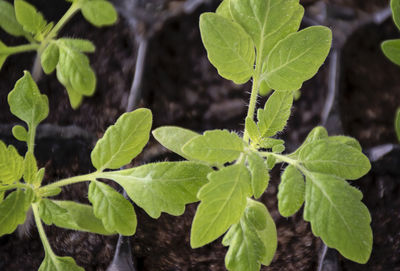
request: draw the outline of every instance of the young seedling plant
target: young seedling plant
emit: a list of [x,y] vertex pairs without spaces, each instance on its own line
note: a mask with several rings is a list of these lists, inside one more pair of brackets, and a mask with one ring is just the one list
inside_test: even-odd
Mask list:
[[81,11],[84,18],[92,24],[99,27],[113,24],[117,19],[117,14],[112,4],[105,0],[65,0],[72,3],[70,7],[62,17],[55,25],[53,22],[48,23],[40,12],[31,4],[23,0],[14,0],[14,6],[4,0],[0,0],[0,27],[9,34],[18,37],[24,37],[29,43],[16,46],[7,46],[0,40],[0,70],[8,57],[15,54],[31,51],[36,51],[42,68],[45,73],[49,74],[56,70],[56,74],[60,83],[66,88],[72,108],[77,108],[81,103],[84,96],[89,96],[93,95],[96,85],[96,77],[94,72],[90,66],[89,59],[84,53],[91,53],[95,51],[95,47],[89,40],[72,38],[58,38],[57,36],[62,28],[77,12]]
[[[200,202],[192,224],[190,244],[194,249],[211,243],[224,234],[222,244],[229,247],[225,259],[226,269],[237,271],[257,271],[264,265],[269,265],[273,259],[277,246],[277,231],[273,220],[266,206],[257,200],[268,189],[269,171],[278,163],[288,164],[282,174],[277,197],[280,214],[285,217],[293,215],[304,205],[303,218],[310,223],[313,234],[321,238],[326,245],[339,251],[344,257],[359,263],[366,263],[370,256],[372,245],[371,215],[362,201],[362,193],[346,181],[361,178],[370,170],[370,163],[357,140],[346,136],[329,136],[325,128],[317,127],[310,132],[302,145],[294,153],[284,154],[285,142],[277,137],[283,129],[291,113],[294,92],[301,88],[303,82],[313,77],[325,60],[331,47],[331,31],[326,27],[314,26],[298,31],[304,12],[298,0],[224,0],[214,13],[205,13],[200,16],[200,32],[209,59],[221,76],[238,84],[242,84],[252,80],[251,94],[243,135],[227,130],[210,130],[200,134],[183,128],[171,126],[161,127],[153,131],[154,137],[164,146],[188,160],[211,165],[214,170],[207,175],[208,182],[196,193]],[[254,120],[259,90],[273,90],[263,109],[258,109]]]

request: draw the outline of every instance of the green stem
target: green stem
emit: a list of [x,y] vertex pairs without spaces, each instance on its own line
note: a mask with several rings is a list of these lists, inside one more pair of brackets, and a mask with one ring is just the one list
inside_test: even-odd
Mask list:
[[32,203],[32,208],[36,224],[43,246],[47,255],[52,256],[54,255],[54,252],[53,252],[43,227],[40,217],[38,207],[36,203]]
[[32,152],[30,153],[34,154],[35,139],[36,133],[36,127],[34,124],[32,127],[28,127],[29,129],[29,136],[27,144],[28,146],[28,152]]
[[38,49],[39,48],[39,44],[33,43],[31,44],[27,44],[16,46],[6,47],[8,48],[3,49],[6,54],[10,55],[25,52],[30,51],[34,51]]
[[20,188],[25,189],[32,188],[32,187],[26,184],[22,183],[15,183],[15,184],[4,186],[0,186],[0,191],[5,191],[13,189]]
[[56,187],[60,187],[77,183],[82,182],[95,180],[98,176],[99,177],[100,172],[96,172],[88,174],[63,179],[59,181],[43,186],[39,189],[39,194],[40,192],[40,190],[45,189]]

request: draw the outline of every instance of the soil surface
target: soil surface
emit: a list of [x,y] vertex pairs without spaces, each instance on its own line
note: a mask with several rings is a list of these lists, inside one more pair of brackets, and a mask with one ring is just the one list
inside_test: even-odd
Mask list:
[[[250,88],[249,84],[239,86],[220,77],[208,61],[198,32],[198,17],[201,12],[215,10],[216,2],[200,7],[194,14],[179,16],[168,21],[160,32],[150,41],[143,84],[141,105],[151,109],[154,116],[153,129],[163,125],[177,125],[200,132],[209,129],[223,128],[241,132],[243,128]],[[133,32],[122,17],[115,26],[98,29],[89,24],[78,14],[63,31],[62,35],[91,39],[98,49],[90,58],[98,79],[96,95],[85,99],[81,107],[74,111],[70,107],[66,93],[54,75],[43,77],[39,82],[40,89],[49,97],[51,110],[46,123],[60,126],[75,125],[83,128],[91,137],[75,136],[67,139],[62,136],[45,136],[37,142],[36,151],[40,166],[46,167],[46,182],[92,171],[89,158],[94,141],[90,138],[100,138],[107,127],[115,121],[124,111],[134,70],[137,49],[133,37]],[[382,107],[390,111],[385,103],[378,112],[381,95],[375,96],[371,94],[387,92],[393,105],[400,98],[389,95],[399,94],[398,69],[389,63],[379,52],[379,40],[386,37],[380,31],[356,35],[345,49],[343,62],[344,84],[341,88],[346,90],[340,104],[345,132],[359,139],[364,147],[394,141],[389,132],[393,125],[388,119],[391,112],[382,112]],[[151,219],[141,208],[135,207],[138,217],[138,229],[132,240],[133,258],[139,271],[206,270],[225,270],[224,259],[226,248],[222,246],[220,239],[207,246],[194,250],[189,247],[190,228],[197,204],[190,204],[184,215],[177,217],[164,214],[157,220]],[[399,270],[400,264],[396,261],[400,239],[397,228],[399,204],[396,176],[383,174],[379,171],[373,171],[366,178],[354,184],[362,190],[373,218],[374,238],[374,253],[368,265],[357,265],[342,259],[341,263],[343,270]],[[277,225],[278,237],[278,250],[270,267],[263,267],[262,270],[316,270],[322,242],[313,236],[309,224],[302,220],[302,211],[287,220],[278,214],[276,196],[281,166],[273,170],[268,190],[260,199],[268,208]],[[105,270],[112,259],[117,238],[47,227],[46,232],[57,255],[71,256],[86,270]],[[289,152],[299,146],[309,131],[321,122],[321,115],[326,96],[328,69],[328,61],[321,69],[317,76],[303,85],[301,98],[296,102],[286,129],[281,135],[287,142],[286,148]],[[28,236],[20,237],[15,233],[0,238],[0,270],[37,270],[44,254],[36,229],[31,227]],[[25,69],[31,69],[34,54],[25,54],[9,58],[0,73],[0,123],[9,125],[19,121],[9,113],[6,96]],[[143,154],[133,161],[135,165],[156,161],[179,159],[151,139]],[[87,203],[87,184],[68,186],[59,197]],[[377,0],[361,1],[331,0],[336,3],[354,7],[370,12],[386,5]],[[59,3],[54,0],[54,5],[44,12],[47,18],[61,14]],[[22,154],[23,145],[15,142],[9,134],[1,130],[0,139],[19,146]],[[366,119],[367,106],[373,107],[376,116],[380,118],[383,113],[382,122],[372,118]],[[375,125],[380,125],[388,136],[380,136],[372,144],[375,134]],[[19,44],[21,40],[10,38],[1,32],[0,39],[8,44]],[[369,89],[375,84],[382,87],[379,91]],[[317,1],[303,0],[304,5],[308,6]],[[266,98],[260,98],[258,106],[263,106]],[[359,43],[364,44],[365,50],[358,50]],[[368,99],[358,93],[371,93]],[[382,67],[374,67],[376,63],[382,63]],[[363,125],[355,126],[361,121],[366,121]],[[388,76],[383,79],[375,79],[380,76]],[[371,36],[379,35],[375,41]],[[391,28],[388,21],[385,28]],[[387,84],[393,84],[390,91]],[[372,106],[372,101],[378,105]]]

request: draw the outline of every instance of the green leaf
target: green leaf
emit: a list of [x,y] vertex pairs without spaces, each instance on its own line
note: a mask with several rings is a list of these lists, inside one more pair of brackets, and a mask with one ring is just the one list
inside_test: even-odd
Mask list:
[[[273,258],[277,247],[277,234],[275,224],[265,206],[257,201],[249,200],[245,211],[245,215],[241,218],[240,223],[236,224],[230,228],[223,241],[223,245],[230,246],[225,258],[225,263],[229,271],[230,270],[257,271],[261,269],[261,264],[269,265]],[[262,222],[262,228],[258,227],[254,224],[255,220],[258,222]]]
[[15,125],[12,129],[12,133],[15,138],[20,141],[27,142],[28,138],[28,133],[26,129],[23,126],[19,125]]
[[25,33],[21,25],[17,21],[13,5],[3,0],[0,0],[0,27],[4,29],[8,34],[15,36],[23,36]]
[[0,203],[0,236],[14,232],[16,230],[17,226],[24,223],[26,218],[26,214],[33,200],[33,191],[30,189],[25,191],[21,190],[17,190],[9,194],[5,200]]
[[312,231],[315,236],[320,237],[327,246],[337,249],[343,256],[353,261],[360,263],[366,263],[369,259],[372,247],[372,231],[370,226],[371,218],[367,208],[361,201],[362,197],[362,193],[355,188],[350,186],[346,181],[334,177],[334,176],[315,173],[308,173],[306,180],[306,189],[304,215],[304,220],[311,222]]
[[103,183],[95,181],[92,181],[89,186],[89,191],[88,196],[89,200],[93,205],[95,216],[101,219],[107,231],[113,232],[115,231],[122,235],[129,236],[135,234],[137,223],[136,215],[132,204],[119,193],[109,186]]
[[398,0],[391,0],[391,7],[394,23],[395,21],[395,23],[399,30],[400,28],[400,1]]
[[291,34],[284,39],[277,43],[268,56],[265,70],[263,77],[271,88],[280,91],[293,91],[301,88],[303,82],[314,76],[327,57],[331,46],[332,34],[329,28],[321,26],[312,26],[298,32]]
[[307,170],[314,172],[323,173],[337,176],[338,177],[351,180],[355,180],[363,176],[370,170],[371,166],[367,157],[359,150],[351,146],[335,141],[331,141],[328,139],[321,139],[307,144],[300,152],[299,159]]
[[31,184],[32,184],[35,182],[38,171],[37,162],[35,157],[32,152],[27,152],[25,156],[24,163],[24,170],[23,177],[26,183]]
[[[40,187],[41,184],[43,180],[45,172],[45,168],[40,168],[42,169],[39,169],[32,184],[35,186],[33,187]],[[53,194],[49,194],[46,196],[54,196],[59,194],[60,192],[61,194],[61,189],[59,189],[55,188],[55,189],[57,192]]]
[[220,16],[230,20],[233,21],[235,21],[234,20],[230,11],[230,0],[223,0],[217,8],[215,13]]
[[39,202],[38,209],[39,207],[39,215],[45,224],[50,225],[54,223],[54,221],[65,220],[69,220],[70,216],[67,210],[54,203],[54,202],[48,199],[44,198]]
[[400,39],[397,39],[393,40],[388,40],[384,41],[381,45],[381,48],[385,56],[391,61],[397,65],[400,65]]
[[2,67],[6,60],[9,55],[8,48],[4,43],[0,41],[0,71]]
[[[66,88],[69,99],[71,106],[73,109],[77,109],[81,104],[83,99],[83,95],[79,93],[74,90],[69,86],[66,86]],[[59,78],[58,74],[60,74],[57,71],[57,77]]]
[[198,196],[201,202],[197,209],[192,226],[191,233],[191,244],[192,248],[200,247],[213,241],[222,235],[233,224],[238,223],[246,207],[246,197],[251,196],[251,176],[245,165],[237,164],[223,168],[219,171],[213,172],[208,175],[209,182],[200,189]]
[[311,130],[302,144],[296,151],[289,155],[290,158],[298,159],[297,158],[300,152],[308,143],[322,139],[328,138],[328,134],[327,130],[323,127],[321,126],[317,126]]
[[60,82],[68,89],[72,89],[73,91],[85,96],[90,96],[94,93],[96,86],[96,77],[94,72],[90,65],[88,57],[80,52],[81,51],[75,49],[75,47],[69,47],[69,44],[58,40],[57,44],[59,48],[59,60],[57,66],[57,77]]
[[254,45],[251,39],[243,29],[235,22],[213,13],[203,13],[200,17],[200,30],[203,43],[207,51],[208,57],[210,61],[217,69],[219,74],[225,78],[233,81],[237,84],[241,84],[247,82],[253,74],[255,58],[255,54]]
[[244,141],[236,133],[225,130],[210,130],[212,131],[207,131],[202,135],[193,138],[184,145],[182,149],[183,153],[190,157],[195,159],[212,163],[218,163],[223,164],[227,162],[231,162],[239,157],[239,156],[244,149]]
[[354,138],[347,136],[337,135],[339,136],[331,136],[327,139],[330,141],[335,142],[339,142],[343,144],[345,144],[354,148],[360,151],[362,151],[362,148],[359,142]]
[[57,65],[59,61],[59,49],[56,43],[50,43],[43,52],[40,57],[41,59],[41,63],[43,70],[46,74],[50,74],[51,73],[55,70]]
[[[60,215],[51,213],[51,216],[48,216],[48,220],[49,224],[53,224],[59,227],[69,229],[82,231],[95,233],[105,235],[109,235],[117,233],[115,232],[111,232],[106,230],[101,220],[96,217],[93,210],[92,206],[71,201],[61,201],[51,200],[51,202],[68,211],[68,215]],[[54,208],[48,208],[49,213],[54,210]]]
[[84,18],[92,24],[99,27],[111,25],[115,23],[117,19],[117,13],[115,9],[111,3],[107,1],[101,0],[93,0],[89,1],[84,1],[81,10]]
[[292,33],[298,31],[304,12],[304,8],[300,5],[298,0],[230,0],[230,11],[235,21],[240,24],[243,28],[252,38],[260,55],[260,66],[264,62],[268,54],[277,43]]
[[14,89],[9,93],[8,98],[8,102],[10,106],[10,111],[16,116],[27,123],[29,128],[35,127],[48,116],[49,110],[48,99],[46,95],[42,95],[39,90],[36,84],[28,71],[24,71],[24,76],[16,82]]
[[0,191],[0,204],[4,199],[5,191]]
[[398,108],[396,112],[395,123],[395,129],[398,141],[400,142],[400,108]]
[[116,169],[126,165],[142,151],[149,139],[149,135],[152,123],[152,115],[150,109],[141,108],[132,112],[126,113],[120,116],[114,125],[110,126],[106,131],[104,135],[97,143],[91,154],[91,159],[94,167],[100,171],[107,169]]
[[249,136],[252,141],[256,144],[258,144],[261,139],[261,135],[256,123],[255,122],[252,117],[246,117],[245,122],[245,129]]
[[249,170],[251,173],[251,180],[252,192],[255,198],[259,198],[264,192],[267,189],[269,181],[270,178],[269,173],[263,158],[257,153],[252,152],[248,156],[248,166]]
[[0,183],[5,184],[11,184],[21,179],[24,171],[24,163],[23,157],[21,157],[15,147],[11,145],[7,147],[0,139]]
[[178,127],[172,126],[164,126],[156,129],[152,131],[154,137],[161,145],[188,160],[191,160],[191,158],[183,153],[182,148],[186,143],[195,137],[199,136],[199,134],[190,130]]
[[281,183],[279,184],[278,200],[278,207],[279,211],[282,216],[287,217],[291,216],[297,212],[300,209],[304,202],[305,190],[305,184],[303,175],[293,165],[288,165],[282,175],[281,179]]
[[164,212],[177,216],[183,214],[186,204],[198,201],[197,196],[197,192],[207,181],[207,174],[212,170],[207,166],[193,162],[164,162],[150,164],[126,170],[100,173],[101,178],[111,179],[121,185],[126,191],[128,195],[138,206],[142,208],[153,218],[157,218]]
[[43,261],[40,266],[38,271],[84,271],[84,269],[76,264],[76,263],[73,258],[69,257],[60,257],[53,254],[46,253],[45,257]]
[[257,114],[258,122],[258,126],[262,137],[269,137],[274,135],[278,132],[283,130],[290,115],[291,109],[293,102],[293,96],[291,92],[274,92],[269,98],[265,104],[264,109],[258,109]]
[[32,5],[25,1],[21,0],[14,0],[15,13],[17,21],[22,25],[24,30],[33,34],[39,33],[40,32],[44,29],[47,24],[47,23],[42,14],[36,10],[36,8]]
[[280,139],[270,138],[263,138],[260,143],[260,145],[262,148],[271,149],[275,147],[273,146],[279,145],[283,145],[285,143],[284,141]]
[[272,152],[275,153],[281,153],[285,150],[285,146],[282,144],[276,144],[278,145],[274,145],[272,148]]
[[95,51],[95,47],[93,43],[91,41],[83,39],[71,38],[61,38],[57,40],[59,41],[57,42],[61,42],[66,46],[80,52],[92,53]]

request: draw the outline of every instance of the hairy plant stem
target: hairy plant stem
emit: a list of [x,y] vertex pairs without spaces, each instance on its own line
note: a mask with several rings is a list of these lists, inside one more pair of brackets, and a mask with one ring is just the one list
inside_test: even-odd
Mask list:
[[45,232],[40,218],[39,213],[38,207],[36,203],[33,203],[32,205],[32,209],[34,216],[34,217],[39,234],[41,240],[44,248],[45,250],[46,255],[50,256],[54,256],[54,252],[53,252]]
[[76,176],[60,180],[55,182],[41,187],[39,190],[47,190],[45,189],[60,187],[77,183],[82,182],[95,180],[98,176],[99,174],[99,172],[95,172],[83,175]]
[[34,154],[35,139],[36,133],[36,128],[38,128],[34,125],[32,125],[32,128],[29,124],[29,136],[27,144],[28,146],[28,152],[32,152],[30,153]]
[[35,43],[30,43],[32,44],[28,44],[20,45],[16,46],[8,47],[4,49],[3,50],[11,55],[14,54],[30,51],[34,51],[38,49],[39,48],[39,44]]
[[11,190],[12,189],[19,188],[26,189],[31,188],[33,187],[27,184],[21,183],[15,183],[15,184],[4,186],[0,186],[0,192],[3,191]]

